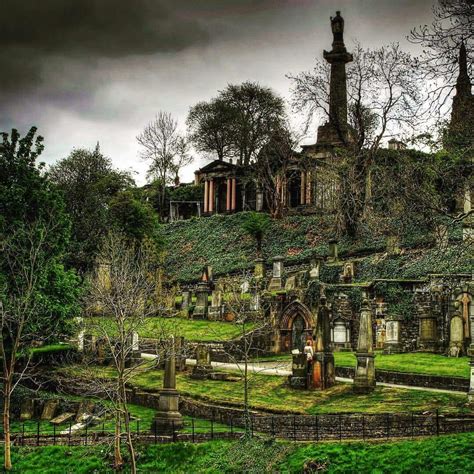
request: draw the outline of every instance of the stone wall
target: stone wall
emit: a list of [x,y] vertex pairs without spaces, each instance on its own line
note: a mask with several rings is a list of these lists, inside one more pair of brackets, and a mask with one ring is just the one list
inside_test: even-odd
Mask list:
[[[466,393],[469,388],[469,379],[467,378],[429,375],[390,371],[376,369],[376,381],[379,382],[403,385],[425,387],[458,391]],[[336,376],[346,378],[354,378],[355,369],[351,367],[344,367],[336,366]]]

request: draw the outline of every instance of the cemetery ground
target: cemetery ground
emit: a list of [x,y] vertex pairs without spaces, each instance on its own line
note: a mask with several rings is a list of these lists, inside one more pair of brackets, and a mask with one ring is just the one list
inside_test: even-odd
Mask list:
[[[325,391],[306,391],[290,388],[285,377],[255,373],[249,377],[250,389],[250,407],[257,410],[306,414],[345,413],[401,413],[409,411],[417,412],[438,409],[442,412],[459,413],[468,411],[466,406],[467,396],[463,393],[446,393],[377,386],[375,391],[367,395],[357,395],[353,393],[351,383],[338,383]],[[196,380],[191,378],[188,373],[177,373],[177,388],[182,396],[218,405],[223,404],[240,407],[243,399],[243,385],[241,381],[206,380]],[[139,391],[156,393],[162,385],[164,372],[153,368],[153,362],[150,362],[137,369],[128,385]],[[63,379],[61,384],[66,385],[68,380],[87,378],[93,373],[95,377],[112,379],[116,376],[114,369],[110,367],[98,366],[85,369],[79,365],[57,369],[56,374]],[[239,372],[232,373],[238,378]]]
[[[460,357],[454,358],[439,354],[424,352],[419,352],[392,354],[385,354],[381,351],[375,351],[376,359],[377,369],[382,370],[412,373],[417,374],[469,378],[469,372],[468,357]],[[354,367],[356,360],[354,352],[334,352],[335,362],[337,367]],[[280,367],[291,363],[289,354],[278,354],[255,358],[254,361],[260,363],[270,362],[274,363],[278,362]]]
[[[351,473],[369,473],[380,472],[403,473],[416,471],[422,473],[474,472],[474,434],[467,433],[431,438],[387,442],[295,443],[253,439],[249,441],[213,441],[199,444],[183,443],[173,443],[166,445],[137,446],[138,470],[144,473],[173,473],[272,472],[301,473],[304,466],[308,472]],[[18,448],[13,451],[14,472],[25,474],[60,474],[72,472],[76,474],[112,473],[110,451],[104,444],[78,447],[60,446],[51,446],[36,448]]]

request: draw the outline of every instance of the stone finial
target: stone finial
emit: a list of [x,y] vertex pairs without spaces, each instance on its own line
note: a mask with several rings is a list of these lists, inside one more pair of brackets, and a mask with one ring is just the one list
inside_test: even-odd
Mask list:
[[344,21],[344,20],[340,14],[340,11],[336,11],[336,16],[334,17],[330,17],[331,23],[331,28],[333,33],[334,41],[333,45],[334,47],[334,43],[343,43]]

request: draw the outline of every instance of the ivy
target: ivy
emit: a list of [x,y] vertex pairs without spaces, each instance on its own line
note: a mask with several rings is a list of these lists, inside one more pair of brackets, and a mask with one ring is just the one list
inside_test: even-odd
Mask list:
[[387,315],[394,317],[401,317],[405,319],[411,319],[415,313],[414,296],[413,292],[405,289],[403,287],[400,283],[394,282],[377,282],[374,288],[377,295],[382,297],[385,303],[387,303]]

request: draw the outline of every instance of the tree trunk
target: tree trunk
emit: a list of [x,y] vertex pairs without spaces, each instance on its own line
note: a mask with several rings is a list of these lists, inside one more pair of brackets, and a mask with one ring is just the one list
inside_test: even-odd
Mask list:
[[4,468],[7,472],[12,469],[11,456],[11,444],[10,421],[10,409],[11,395],[12,381],[11,372],[9,373],[5,366],[4,371],[4,385],[3,418],[4,444]]
[[120,424],[120,411],[116,410],[115,416],[114,451],[114,466],[116,470],[120,470],[123,465],[123,460],[121,452],[121,444],[120,431],[121,433]]
[[121,408],[123,413],[127,442],[127,447],[129,452],[130,460],[130,474],[136,474],[136,458],[132,439],[129,414],[127,401],[126,396],[125,384],[122,375],[119,380],[120,388]]

